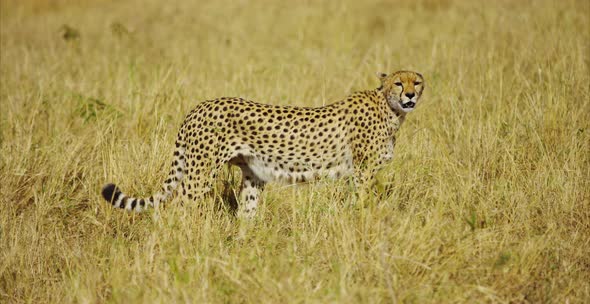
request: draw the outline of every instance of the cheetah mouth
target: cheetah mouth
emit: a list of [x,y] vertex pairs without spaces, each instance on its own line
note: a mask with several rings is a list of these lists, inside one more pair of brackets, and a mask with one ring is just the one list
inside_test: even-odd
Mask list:
[[401,103],[401,107],[404,109],[409,110],[414,109],[414,108],[416,104],[415,102],[410,101],[402,104]]

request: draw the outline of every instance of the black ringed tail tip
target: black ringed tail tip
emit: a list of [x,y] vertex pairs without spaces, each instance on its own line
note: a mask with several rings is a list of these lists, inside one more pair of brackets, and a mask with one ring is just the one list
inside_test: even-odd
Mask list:
[[114,184],[108,184],[103,187],[102,191],[102,195],[105,200],[110,203],[113,204],[119,199],[119,197],[122,193],[118,187]]

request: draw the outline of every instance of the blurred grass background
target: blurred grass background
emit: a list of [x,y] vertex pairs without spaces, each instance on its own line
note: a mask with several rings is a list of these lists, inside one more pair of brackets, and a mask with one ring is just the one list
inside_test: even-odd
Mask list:
[[[586,303],[590,301],[590,71],[590,1],[454,1],[450,0],[288,1],[141,1],[3,0],[0,6],[0,303],[188,302],[199,303],[422,303],[459,302]],[[394,161],[383,171],[381,180],[392,185],[392,191],[380,197],[356,197],[345,181],[322,181],[300,186],[270,185],[264,192],[260,215],[250,223],[215,208],[211,199],[188,206],[169,205],[161,212],[136,215],[111,209],[98,195],[103,183],[114,181],[130,194],[147,195],[159,187],[168,168],[175,134],[186,113],[200,100],[224,96],[239,96],[276,105],[320,106],[340,99],[353,91],[377,88],[376,72],[390,72],[401,69],[419,70],[426,78],[426,90],[419,108],[409,116],[400,133]],[[234,185],[239,178],[229,171],[226,179]]]

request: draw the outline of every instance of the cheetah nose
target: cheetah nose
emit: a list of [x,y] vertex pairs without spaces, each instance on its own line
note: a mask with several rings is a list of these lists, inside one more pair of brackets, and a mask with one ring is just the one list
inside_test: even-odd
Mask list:
[[404,94],[409,98],[411,99],[412,98],[415,96],[415,93],[411,92],[409,93]]

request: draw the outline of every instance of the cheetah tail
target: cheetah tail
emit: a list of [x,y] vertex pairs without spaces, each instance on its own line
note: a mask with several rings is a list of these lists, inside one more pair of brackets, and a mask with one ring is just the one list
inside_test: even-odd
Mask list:
[[102,190],[102,196],[107,202],[111,203],[113,207],[133,211],[140,212],[150,207],[156,208],[161,203],[165,202],[174,192],[178,185],[182,180],[184,175],[186,163],[185,160],[185,147],[177,141],[176,145],[176,149],[174,153],[174,159],[168,177],[165,181],[161,191],[160,191],[148,198],[139,198],[130,197],[123,193],[117,185],[111,183],[104,186]]

